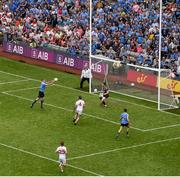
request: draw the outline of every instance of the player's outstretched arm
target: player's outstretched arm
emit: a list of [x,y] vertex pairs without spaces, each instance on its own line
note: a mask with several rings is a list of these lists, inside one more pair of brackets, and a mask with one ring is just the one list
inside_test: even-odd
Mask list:
[[48,86],[52,85],[59,80],[57,78],[53,78],[55,79],[49,81],[46,83]]

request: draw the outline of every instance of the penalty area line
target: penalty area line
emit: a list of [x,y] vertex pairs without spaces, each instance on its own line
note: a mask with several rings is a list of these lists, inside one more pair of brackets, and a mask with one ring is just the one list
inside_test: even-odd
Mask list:
[[145,129],[144,132],[152,131],[157,130],[163,129],[176,127],[180,126],[180,124],[173,124],[175,125],[171,125],[160,127],[148,129]]
[[125,147],[118,148],[110,150],[104,151],[99,152],[85,155],[74,157],[66,159],[69,160],[67,161],[78,159],[82,159],[82,158],[94,156],[99,155],[110,153],[114,152],[119,151],[130,149],[141,147],[154,144],[158,144],[161,143],[175,140],[179,140],[180,138],[180,137],[176,137],[174,138],[164,139],[162,140],[154,141],[146,143],[134,145]]
[[[103,120],[102,121],[118,125],[120,124],[117,122],[106,119],[93,115],[85,113],[82,113],[82,115],[86,115],[85,116],[94,118],[99,120]],[[6,95],[7,95],[18,98],[24,100],[31,101],[31,102],[34,100],[30,99],[20,96],[18,96],[14,94],[13,94],[9,92],[13,92],[13,90],[5,92],[0,92],[2,93]],[[44,103],[44,105],[45,105],[56,108],[66,111],[71,112],[75,111],[73,110],[62,107],[47,103]],[[131,127],[131,128],[139,131],[144,132],[144,131],[145,130],[141,129],[135,127]],[[28,89],[32,89],[34,88],[30,88]],[[19,90],[14,90],[17,91]],[[20,90],[22,90],[21,88]],[[24,88],[23,90],[25,90]]]
[[22,80],[18,80],[6,82],[0,82],[0,85],[2,85],[14,83],[26,82],[32,80],[30,79],[26,79]]
[[[32,152],[21,149],[13,146],[2,143],[0,143],[0,147],[1,146],[11,149],[21,152],[25,154],[26,154],[36,157],[50,161],[57,163],[59,163],[58,161],[51,158],[46,157]],[[68,166],[75,169],[91,174],[97,176],[104,176],[102,175],[101,175],[92,171],[87,170],[83,168],[72,165],[71,164],[67,164],[67,166]]]
[[[16,94],[10,94],[13,92],[17,92],[22,91],[35,89],[40,87],[29,87],[31,88],[26,88],[11,90],[6,91],[2,92],[1,93],[11,96],[21,99],[29,101],[33,101],[34,100],[30,99],[20,96],[14,95]],[[180,124],[173,124],[175,125],[170,125],[161,127],[146,129],[141,129],[136,127],[132,127],[130,128],[143,132],[145,132],[159,130],[168,128],[172,128],[175,127],[180,126]],[[101,117],[89,114],[83,113],[84,116],[85,114],[85,116],[94,118],[107,122],[118,125],[120,124],[118,123],[117,122],[102,118]],[[73,112],[73,110],[58,106],[52,104],[44,103],[45,105],[60,109],[70,112]],[[56,86],[55,84],[54,86]]]

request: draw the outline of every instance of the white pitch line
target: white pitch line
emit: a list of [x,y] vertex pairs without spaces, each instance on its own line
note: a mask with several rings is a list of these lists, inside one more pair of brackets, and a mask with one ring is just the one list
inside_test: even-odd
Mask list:
[[[5,92],[1,92],[4,94],[14,97],[25,100],[33,102],[32,101],[34,100],[26,98],[21,96],[19,96]],[[44,103],[44,105],[50,106],[55,108],[59,108],[59,109],[71,112],[73,112],[73,110],[72,110],[58,106],[52,105],[53,104]],[[31,87],[31,89],[32,89],[32,88]]]
[[[29,101],[33,101],[32,99],[24,98],[26,97],[19,96],[12,94],[9,93],[12,92],[16,92],[20,91],[29,90],[37,88],[40,88],[38,87],[30,87],[32,88],[27,88],[12,90],[2,92],[2,93],[10,96],[17,97],[17,98]],[[143,132],[153,131],[161,129],[170,128],[178,126],[180,126],[180,124],[175,124],[173,125],[165,126],[161,127],[146,129],[142,129],[134,127],[130,127],[133,129]],[[107,122],[118,125],[120,124],[117,122],[102,118],[94,115],[83,113],[84,116],[85,114],[85,116],[94,118]],[[52,104],[44,103],[45,105],[60,109],[70,112],[73,112],[73,110],[58,106]]]
[[[138,104],[124,100],[122,100],[110,97],[109,99],[115,100],[121,102],[127,103],[133,105],[134,105],[148,109],[153,110],[159,112],[157,109],[146,106],[139,104]],[[56,86],[69,89],[70,90],[78,91],[83,93],[96,96],[96,95],[80,90],[70,87],[61,85],[59,84],[53,84]],[[30,79],[33,81],[40,82],[40,80],[35,79],[19,75],[3,71],[0,70],[0,72],[6,74],[14,76],[23,78]],[[175,117],[180,117],[180,115],[178,115],[174,113],[169,112],[161,110],[160,112],[167,114],[177,116]]]
[[[98,119],[103,121],[106,122],[118,125],[120,124],[117,122],[102,118],[94,115],[83,113],[82,114],[88,117],[90,117]],[[29,101],[33,102],[32,101],[34,100],[30,99],[20,96],[18,96],[13,94],[7,93],[9,92],[13,92],[12,89],[11,91],[5,92],[1,92],[1,93],[11,96],[21,99]],[[47,103],[44,103],[44,105],[50,106],[56,108],[70,112],[73,112],[74,110],[69,109],[62,107]],[[130,127],[133,129],[143,132],[145,130],[141,129],[134,127]],[[28,89],[32,89],[34,88],[30,88]],[[16,89],[15,91],[17,91]]]
[[[133,129],[138,130],[144,132],[152,131],[161,129],[170,128],[178,126],[180,126],[180,124],[176,124],[172,125],[160,127],[147,129],[142,129],[134,127],[130,127]],[[118,123],[117,122],[106,119],[104,119],[100,117],[84,113],[83,114],[83,115],[87,115],[86,116],[95,118],[101,120],[112,123],[118,125],[120,124]],[[37,88],[40,88],[38,87],[33,87],[29,88],[25,88],[21,89],[10,90],[2,92],[3,94],[7,94],[12,92],[16,92],[20,91],[29,90]],[[45,105],[46,105],[57,108],[61,109],[71,112],[74,110],[72,110],[61,107],[56,106],[51,104],[45,103]],[[15,96],[19,98],[24,99],[31,101],[33,101],[33,100],[25,98],[25,97],[18,96],[13,94],[9,94],[11,96]]]
[[[22,75],[13,74],[13,73],[5,72],[5,71],[0,70],[0,72],[5,74],[11,75],[12,76],[20,77],[25,79],[30,79],[29,77],[23,76]],[[32,78],[31,79],[32,79]]]
[[158,144],[164,142],[166,142],[174,140],[179,140],[180,138],[180,137],[174,137],[176,138],[171,138],[162,140],[154,141],[146,143],[136,145],[130,146],[119,148],[114,149],[105,151],[103,151],[95,153],[85,155],[69,158],[67,159],[68,161],[72,160],[79,159],[83,158],[88,157],[99,155],[110,153],[123,150],[131,149],[145,146],[154,144]]
[[[57,163],[59,163],[58,161],[51,158],[46,157],[35,153],[31,152],[18,148],[17,148],[13,146],[7,145],[3,143],[0,143],[1,146],[11,149],[21,152],[27,154],[37,157],[43,159]],[[72,168],[77,169],[84,172],[94,175],[99,176],[103,176],[99,174],[85,169],[72,165],[68,164],[66,165]]]
[[0,85],[2,85],[14,83],[23,82],[29,81],[31,79],[28,79],[24,80],[19,80],[6,82],[1,82]]
[[40,87],[29,87],[31,88],[27,88],[17,89],[4,91],[1,93],[6,93],[17,92],[22,91],[35,89]]
[[169,128],[180,126],[180,124],[176,124],[172,125],[160,127],[148,129],[145,129],[144,132],[157,130]]

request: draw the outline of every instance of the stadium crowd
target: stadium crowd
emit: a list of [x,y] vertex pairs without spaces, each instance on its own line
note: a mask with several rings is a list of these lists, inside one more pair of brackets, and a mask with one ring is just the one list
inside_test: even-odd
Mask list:
[[[92,22],[93,26],[92,31],[92,54],[104,54],[109,58],[140,65],[154,67],[158,67],[159,30],[159,0],[93,0],[93,15]],[[0,0],[0,30],[13,35],[14,40],[18,39],[30,43],[31,47],[41,46],[45,47],[50,46],[58,46],[67,50],[67,51],[71,56],[75,56],[78,54],[85,55],[89,54],[89,0],[6,0]],[[179,31],[180,29],[179,16],[180,0],[163,0],[162,31],[162,60],[161,62],[162,68],[173,68],[176,73],[180,75]]]
[[33,47],[40,46],[46,47],[49,46],[57,46],[68,49],[69,54],[75,56],[78,52],[84,54],[88,54],[89,15],[88,11],[89,7],[89,3],[88,0],[25,0],[0,0],[0,27],[1,31],[6,32],[13,35],[14,40],[18,39],[28,43]]
[[[93,0],[93,30],[92,34],[93,38],[93,54],[101,53],[113,59],[119,58],[122,61],[129,62],[135,64],[143,65],[153,67],[158,67],[159,31],[159,15],[160,11],[159,4],[159,0],[125,0],[127,1],[121,0],[113,1],[111,2],[107,0]],[[170,2],[163,0],[162,27],[162,63],[161,61],[162,68],[169,68],[173,67],[175,70],[179,65],[180,61],[179,44],[179,34],[180,30],[179,15],[180,1],[172,1]],[[180,75],[180,67],[178,71]]]

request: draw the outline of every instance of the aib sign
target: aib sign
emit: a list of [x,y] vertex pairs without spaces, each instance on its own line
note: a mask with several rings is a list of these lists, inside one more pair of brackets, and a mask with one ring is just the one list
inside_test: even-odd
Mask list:
[[31,57],[37,59],[39,59],[47,61],[48,59],[48,52],[43,51],[35,49],[32,49],[31,52]]
[[57,55],[57,60],[55,61],[59,64],[65,65],[68,66],[75,67],[75,60],[73,58],[62,55]]
[[16,53],[22,55],[24,52],[23,48],[24,50],[23,46],[15,45],[8,43],[7,44],[7,49],[6,47],[7,52]]

